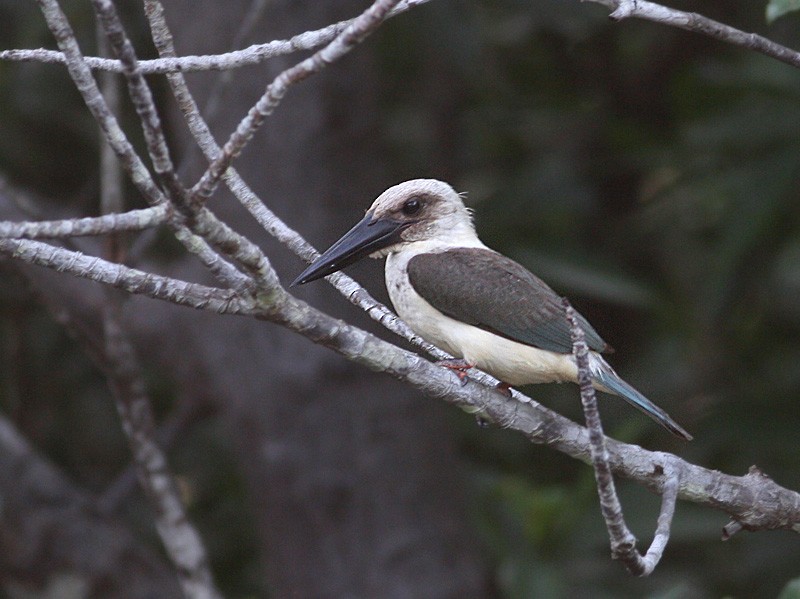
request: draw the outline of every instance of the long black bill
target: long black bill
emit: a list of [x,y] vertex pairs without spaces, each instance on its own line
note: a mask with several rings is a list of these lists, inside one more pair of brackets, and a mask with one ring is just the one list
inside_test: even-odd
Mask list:
[[412,223],[406,222],[400,222],[384,218],[373,220],[371,213],[367,213],[365,217],[326,251],[294,280],[290,286],[301,285],[329,275],[350,265],[364,257],[399,241],[401,232]]

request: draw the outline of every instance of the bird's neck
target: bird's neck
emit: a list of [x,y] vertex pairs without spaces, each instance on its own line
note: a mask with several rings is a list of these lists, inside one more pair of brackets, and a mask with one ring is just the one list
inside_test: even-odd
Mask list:
[[447,231],[446,234],[426,239],[404,244],[397,250],[415,254],[426,253],[435,253],[455,248],[473,248],[488,249],[478,237],[474,229],[471,227],[455,227]]

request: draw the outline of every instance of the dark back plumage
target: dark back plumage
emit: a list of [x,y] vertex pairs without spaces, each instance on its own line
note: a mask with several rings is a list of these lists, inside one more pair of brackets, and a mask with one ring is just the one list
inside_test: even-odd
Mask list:
[[[416,292],[435,308],[450,317],[520,343],[559,353],[572,353],[572,344],[569,325],[560,297],[549,286],[518,263],[492,250],[477,248],[454,248],[443,252],[419,254],[408,262],[409,279]],[[609,347],[589,323],[578,313],[578,320],[590,349],[600,352],[609,351]]]

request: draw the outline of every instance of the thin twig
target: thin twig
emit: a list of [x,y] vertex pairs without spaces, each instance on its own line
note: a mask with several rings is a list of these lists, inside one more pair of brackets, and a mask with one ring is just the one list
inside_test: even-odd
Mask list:
[[[85,63],[73,31],[57,0],[37,0],[50,30],[64,55],[69,73],[87,106],[103,132],[106,139],[120,160],[124,169],[144,198],[153,206],[167,203],[167,199],[155,183],[123,131],[104,99],[91,72]],[[218,255],[205,240],[191,232],[178,218],[177,214],[170,213],[171,218],[168,223],[176,237],[191,253],[195,254],[208,269],[228,287],[245,291],[251,288],[251,280]]]
[[[233,166],[222,176],[228,187],[238,200],[267,232],[308,263],[312,262],[320,255],[317,250],[266,206],[241,177]],[[407,340],[417,347],[439,360],[452,357],[418,336],[386,306],[376,300],[362,287],[346,274],[339,272],[327,277],[327,281],[349,301],[362,309],[373,319],[395,334]],[[167,75],[172,91],[191,133],[201,150],[209,161],[216,159],[223,150],[216,142],[187,85],[183,73],[172,73]],[[176,54],[172,35],[166,22],[163,6],[159,0],[145,0],[145,9],[154,42],[161,58],[173,58]],[[492,386],[496,385],[498,381],[478,371],[473,371],[469,375]],[[514,392],[516,397],[522,399],[526,397]],[[404,10],[412,3],[406,2]]]
[[612,20],[618,21],[629,18],[638,18],[698,33],[750,50],[755,51],[800,69],[800,53],[754,33],[748,33],[696,13],[682,11],[644,0],[585,0],[606,6],[612,10],[609,16]]
[[114,394],[118,411],[135,463],[139,481],[152,507],[157,530],[168,555],[174,566],[185,596],[192,599],[219,599],[221,595],[215,586],[202,540],[187,517],[176,482],[163,452],[155,441],[155,425],[150,401],[135,352],[121,326],[121,315],[118,302],[112,300],[106,303],[104,322],[105,338],[105,353],[110,367],[107,372],[109,384]]
[[241,152],[264,121],[278,106],[290,87],[321,71],[328,65],[340,59],[383,23],[391,10],[398,4],[399,0],[376,0],[369,8],[353,20],[351,24],[329,44],[308,58],[279,74],[267,88],[265,92],[240,123],[223,147],[221,152],[209,166],[204,174],[191,190],[193,200],[201,203],[214,192],[222,176],[234,160]]
[[[331,41],[352,23],[352,19],[325,26],[319,30],[303,32],[287,40],[277,40],[261,44],[255,44],[243,49],[215,55],[170,57],[139,61],[141,72],[146,75],[217,70],[229,70],[262,63],[271,58],[314,49]],[[46,64],[66,64],[67,60],[63,52],[45,49],[9,49],[0,51],[0,60],[20,62],[36,62]],[[87,56],[85,60],[88,67],[93,70],[100,70],[122,74],[124,67],[120,60]],[[431,0],[401,0],[388,17],[393,17],[406,11],[412,7],[426,3]]]
[[186,196],[186,190],[177,177],[151,91],[140,69],[134,48],[126,34],[112,0],[92,0],[99,24],[105,33],[110,44],[123,66],[123,73],[128,83],[129,94],[139,118],[149,154],[155,171],[168,191],[172,200],[180,206],[179,198]]
[[663,468],[664,472],[664,484],[661,492],[662,501],[655,534],[652,543],[643,559],[643,567],[642,576],[650,575],[654,570],[661,558],[670,538],[672,523],[674,517],[681,480],[682,467],[667,454],[664,454]]

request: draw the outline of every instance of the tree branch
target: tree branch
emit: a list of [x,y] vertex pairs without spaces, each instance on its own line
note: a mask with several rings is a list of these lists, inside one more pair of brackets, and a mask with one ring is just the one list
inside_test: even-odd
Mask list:
[[[411,352],[405,351],[357,328],[327,316],[281,290],[276,290],[258,317],[284,325],[321,345],[331,348],[351,360],[409,383],[427,395],[453,404],[470,413],[478,413],[503,427],[521,432],[532,442],[545,445],[586,463],[591,463],[588,433],[586,429],[524,396],[520,402],[470,379],[463,387],[457,376]],[[640,447],[607,439],[609,463],[614,474],[636,481],[657,493],[662,493],[667,480],[665,473],[679,469],[681,473],[678,497],[725,512],[749,531],[784,529],[800,533],[800,493],[779,486],[761,472],[754,470],[739,478],[691,464],[671,454],[644,450]]]
[[121,213],[111,213],[96,217],[91,217],[45,221],[24,221],[20,222],[0,221],[0,238],[24,238],[28,239],[51,238],[65,238],[83,236],[99,236],[118,232],[135,231],[140,231],[163,224],[167,220],[168,207],[163,204],[158,206]]
[[[247,66],[259,64],[269,59],[302,51],[308,51],[330,42],[352,23],[352,19],[336,23],[314,31],[306,31],[286,40],[276,40],[261,44],[255,44],[243,49],[215,55],[170,57],[139,61],[139,67],[143,75],[213,71],[227,71]],[[45,64],[68,64],[64,52],[38,48],[40,49],[9,49],[0,51],[0,60],[19,62],[35,62]],[[107,58],[86,56],[84,60],[89,69],[120,73],[126,68],[120,60]],[[406,11],[411,7],[429,2],[431,0],[401,0],[391,12],[389,18],[393,17]]]
[[179,207],[186,203],[179,200],[186,195],[186,190],[177,177],[151,91],[140,70],[134,48],[125,32],[112,0],[92,0],[99,24],[106,35],[109,43],[123,65],[123,74],[128,83],[129,94],[139,118],[149,154],[155,171],[167,189],[171,198]]
[[653,541],[645,557],[641,556],[636,549],[636,539],[625,523],[621,504],[618,498],[611,469],[595,392],[590,376],[589,351],[583,330],[579,324],[573,308],[566,298],[561,298],[570,327],[574,356],[578,369],[578,383],[589,436],[592,463],[595,473],[601,510],[609,534],[613,559],[620,559],[632,575],[645,576],[652,573],[662,556],[669,539],[680,479],[680,469],[671,463],[663,468],[664,481],[663,485],[662,504]]
[[215,599],[222,598],[214,584],[203,542],[187,516],[175,481],[165,456],[155,440],[155,424],[150,402],[135,352],[122,328],[118,302],[109,296],[106,306],[104,321],[106,370],[108,379],[135,464],[140,483],[151,505],[157,530],[168,555],[174,565],[178,578],[186,596],[195,599]]
[[613,20],[618,21],[629,18],[637,18],[698,33],[768,56],[800,69],[800,53],[754,33],[748,33],[698,14],[675,9],[644,0],[586,0],[613,9],[609,16]]
[[390,12],[400,0],[376,0],[367,10],[356,18],[329,44],[308,58],[279,74],[267,88],[265,92],[240,123],[223,147],[221,152],[209,166],[204,174],[191,190],[192,198],[201,202],[213,193],[220,179],[232,162],[241,152],[257,130],[280,103],[290,87],[321,71],[328,65],[340,59],[376,29],[387,19]]
[[[0,252],[36,264],[68,272],[143,295],[197,308],[232,314],[248,315],[280,324],[319,344],[330,348],[350,360],[405,381],[433,398],[442,399],[470,413],[477,413],[503,427],[521,432],[532,442],[545,445],[586,463],[591,463],[588,433],[585,429],[523,395],[512,399],[471,379],[463,386],[457,376],[411,352],[402,349],[319,311],[278,288],[262,293],[254,300],[238,297],[232,291],[209,288],[138,271],[30,240],[0,240]],[[614,474],[636,481],[657,493],[663,493],[667,478],[664,474],[677,467],[682,474],[678,491],[679,498],[724,511],[744,529],[753,531],[783,529],[800,533],[800,494],[782,487],[754,468],[745,476],[735,477],[688,463],[671,454],[647,451],[639,447],[607,439],[609,463]]]
[[103,260],[99,258],[32,240],[0,239],[0,253],[22,261],[99,282],[135,294],[143,295],[198,309],[213,311],[221,314],[254,313],[254,300],[241,297],[231,290],[210,287],[157,275]]
[[[86,65],[71,26],[56,0],[37,0],[48,26],[65,56],[68,71],[83,99],[127,173],[144,198],[153,206],[167,203],[167,199],[155,183],[141,159],[136,153],[104,99],[91,72]],[[205,240],[191,232],[179,218],[173,218],[167,221],[177,239],[192,253],[220,280],[227,286],[245,291],[251,288],[251,280],[218,255]]]

